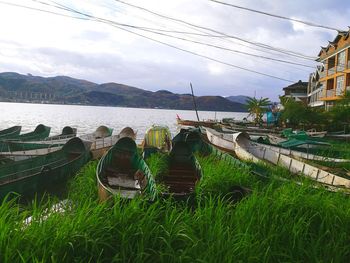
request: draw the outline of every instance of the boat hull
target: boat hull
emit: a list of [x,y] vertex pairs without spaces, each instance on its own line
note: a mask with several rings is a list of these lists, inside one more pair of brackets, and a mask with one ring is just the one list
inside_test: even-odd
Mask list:
[[156,196],[156,190],[153,176],[144,160],[138,155],[136,143],[131,137],[122,137],[103,155],[98,164],[96,170],[97,184],[100,201],[105,201],[112,198],[117,195],[121,196],[122,198],[131,199],[139,195],[147,196],[147,199],[154,200]]
[[19,135],[22,127],[20,126],[14,126],[9,128],[8,128],[0,131],[0,140],[9,139],[10,139]]
[[65,148],[53,153],[43,156],[36,157],[30,160],[27,160],[16,162],[13,167],[11,164],[0,167],[0,171],[1,175],[0,180],[0,199],[4,198],[7,194],[16,195],[18,194],[23,197],[30,197],[40,192],[41,192],[53,189],[57,189],[57,185],[65,184],[69,178],[73,176],[82,166],[90,160],[91,156],[88,148],[80,139],[74,138],[65,145]]
[[[316,167],[301,161],[264,147],[260,147],[249,140],[249,136],[244,133],[237,133],[232,135],[232,140],[234,147],[235,152],[239,159],[247,161],[251,161],[256,163],[261,162],[267,162],[279,166],[283,167],[287,169],[294,174],[302,174],[318,182],[328,185],[338,187],[343,187],[350,188],[350,180],[325,171]],[[213,130],[207,130],[208,139],[215,145],[215,143],[221,143],[224,138],[220,138],[220,134]],[[215,142],[212,138],[216,138]]]

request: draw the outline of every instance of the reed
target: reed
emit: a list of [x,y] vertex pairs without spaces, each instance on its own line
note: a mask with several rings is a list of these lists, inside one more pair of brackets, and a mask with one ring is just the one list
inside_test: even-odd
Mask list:
[[[96,162],[89,163],[71,182],[69,188],[69,201],[64,210],[54,211],[50,208],[59,201],[52,197],[37,201],[28,206],[24,207],[13,200],[3,202],[0,208],[0,262],[195,262],[348,262],[350,251],[348,247],[350,240],[350,203],[348,197],[340,193],[329,193],[322,189],[309,188],[311,182],[305,181],[303,185],[298,185],[292,182],[282,182],[272,179],[281,172],[277,169],[268,171],[270,177],[265,180],[250,174],[248,168],[239,168],[217,160],[213,156],[203,157],[198,156],[204,175],[197,191],[200,195],[194,208],[171,200],[160,200],[150,203],[142,199],[126,201],[117,197],[110,203],[98,203],[95,173]],[[228,202],[223,196],[230,191],[230,186],[238,184],[251,188],[253,193],[237,203]],[[29,225],[25,220],[31,214],[32,220]]]

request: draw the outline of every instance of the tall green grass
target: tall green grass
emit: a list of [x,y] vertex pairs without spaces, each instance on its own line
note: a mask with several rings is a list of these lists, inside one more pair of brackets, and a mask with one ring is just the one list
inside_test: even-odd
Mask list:
[[[161,200],[151,203],[141,199],[129,201],[122,200],[117,197],[112,202],[102,203],[98,202],[95,174],[96,161],[88,164],[71,183],[68,196],[71,201],[64,212],[50,212],[50,207],[59,200],[52,198],[47,198],[43,201],[34,202],[26,208],[13,201],[4,201],[0,208],[0,262],[348,262],[350,255],[350,202],[348,197],[340,193],[329,193],[322,189],[310,188],[307,181],[301,186],[291,182],[282,182],[274,180],[262,180],[250,174],[248,168],[239,168],[217,160],[214,156],[198,157],[204,176],[196,191],[201,194],[195,208],[169,200]],[[224,194],[230,191],[230,187],[237,184],[251,188],[253,193],[238,203],[229,202],[217,192]],[[23,222],[30,214],[34,217],[29,225]],[[269,176],[278,175],[279,170],[269,170]]]

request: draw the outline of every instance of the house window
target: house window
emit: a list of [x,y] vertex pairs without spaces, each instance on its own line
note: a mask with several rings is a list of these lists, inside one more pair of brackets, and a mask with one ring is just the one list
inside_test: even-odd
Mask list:
[[343,95],[344,91],[344,76],[340,76],[336,78],[336,95],[339,96]]
[[328,69],[333,69],[331,68],[335,67],[335,56],[331,57],[328,59]]
[[326,85],[327,90],[333,90],[334,88],[334,78],[330,79],[328,79],[327,82],[327,87]]
[[346,76],[346,85],[347,87],[350,86],[350,73],[347,73]]

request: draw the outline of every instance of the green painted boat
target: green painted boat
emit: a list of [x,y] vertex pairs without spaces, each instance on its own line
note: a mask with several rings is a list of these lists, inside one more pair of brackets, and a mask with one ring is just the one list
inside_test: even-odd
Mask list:
[[[173,138],[173,144],[177,144],[178,142],[185,141],[189,145],[193,152],[197,153],[203,156],[213,155],[219,162],[224,161],[236,167],[240,167],[244,168],[249,169],[251,173],[258,176],[267,177],[261,172],[263,171],[258,171],[258,167],[252,167],[251,165],[247,165],[226,152],[222,151],[208,143],[207,143],[206,139],[205,130],[198,128],[189,128],[185,129],[181,129],[179,133]],[[240,200],[247,195],[251,194],[251,190],[245,187],[239,185],[235,185],[230,188],[230,195],[228,196],[230,200],[235,202]]]
[[69,126],[65,126],[62,130],[61,134],[53,136],[48,137],[43,140],[46,141],[52,141],[63,140],[67,140],[71,138],[76,137],[77,133],[77,129]]
[[35,129],[34,131],[25,134],[21,134],[10,138],[10,140],[23,141],[29,141],[42,140],[48,137],[50,133],[51,128],[42,124],[39,124]]
[[216,147],[208,143],[206,139],[205,131],[199,128],[191,128],[187,129],[181,129],[179,133],[173,138],[173,144],[176,144],[177,142],[184,141],[189,145],[193,152],[197,152],[205,156],[212,154],[216,156],[220,160],[225,160],[231,163],[236,166],[244,167],[248,168],[248,165],[235,158],[231,155],[225,152],[220,150]]
[[[31,158],[40,155],[44,155],[54,151],[60,150],[68,140],[76,135],[76,129],[67,126],[63,128],[61,135],[49,137],[44,140],[38,141],[7,141],[0,143],[0,160],[3,159],[11,159],[15,161]],[[128,127],[124,128],[118,135],[107,136],[111,133],[112,129],[107,128],[102,131],[100,126],[96,131],[90,134],[82,135],[80,138],[84,141],[88,141],[92,142],[90,150],[92,153],[94,159],[98,159],[111,147],[112,147],[119,138],[127,136],[134,138],[136,135],[132,129]]]
[[[26,140],[26,138],[34,138],[33,132],[29,137],[24,137],[20,140],[17,139],[15,140],[12,139],[0,142],[0,155],[7,155],[14,152],[20,152],[24,153],[21,155],[41,155],[49,153],[59,149],[71,138],[76,137],[76,130],[66,125],[63,129],[61,134],[54,136],[45,138],[44,140]],[[43,149],[47,149],[45,148],[49,149],[46,151],[39,151],[26,154],[29,151]],[[36,129],[38,132],[35,134],[41,136],[40,131],[45,131],[38,128],[40,125]],[[51,129],[48,127],[44,128],[47,132],[47,128]]]
[[187,143],[183,141],[178,141],[174,146],[169,154],[168,162],[168,166],[166,170],[159,177],[162,183],[165,187],[166,191],[162,193],[164,197],[165,196],[172,196],[177,199],[187,198],[193,194],[195,189],[196,185],[202,177],[202,173],[200,165],[195,157],[191,148]]
[[66,143],[62,149],[48,154],[21,161],[10,163],[0,166],[0,197],[1,199],[10,193],[17,193],[23,196],[31,196],[36,193],[41,191],[45,191],[50,188],[67,181],[67,179],[74,175],[82,166],[90,160],[91,156],[89,149],[90,149],[90,143],[87,143],[78,138],[72,138]]
[[20,126],[15,126],[8,128],[0,131],[0,140],[7,139],[9,139],[15,137],[19,135],[22,127]]
[[40,155],[44,155],[51,152],[61,149],[63,146],[67,141],[64,142],[60,141],[56,143],[54,142],[50,144],[33,142],[33,143],[29,142],[25,142],[7,141],[8,142],[4,142],[0,143],[0,156],[4,156],[4,155],[8,156],[12,154],[16,155],[16,153],[20,153],[23,155],[33,156]]
[[145,196],[151,200],[154,200],[156,196],[156,188],[154,179],[147,165],[138,153],[135,141],[129,137],[123,137],[118,140],[112,148],[108,150],[104,156],[100,160],[97,166],[96,172],[98,187],[99,197],[101,201],[105,201],[115,195],[119,195],[124,198],[131,199],[137,196],[141,195]]

